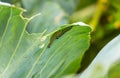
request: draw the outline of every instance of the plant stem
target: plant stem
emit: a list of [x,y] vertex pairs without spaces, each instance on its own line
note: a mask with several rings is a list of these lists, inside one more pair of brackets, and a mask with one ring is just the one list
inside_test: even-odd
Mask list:
[[90,22],[91,27],[92,25],[93,32],[95,30],[99,22],[100,18],[102,15],[105,10],[106,12],[107,6],[106,6],[108,2],[108,0],[98,0],[98,6],[96,10],[95,14]]

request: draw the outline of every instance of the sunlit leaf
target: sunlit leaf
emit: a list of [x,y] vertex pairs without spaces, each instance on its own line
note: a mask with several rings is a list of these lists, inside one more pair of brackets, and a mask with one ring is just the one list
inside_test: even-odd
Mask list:
[[[30,20],[34,20],[35,17],[31,19],[27,19],[23,17],[22,17],[21,13],[22,15],[23,10],[12,5],[4,3],[0,3],[0,78],[59,78],[65,75],[72,74],[76,72],[80,66],[81,65],[79,65],[86,50],[88,49],[89,45],[90,37],[89,35],[91,30],[89,26],[88,26],[83,23],[76,23],[72,24],[64,25],[51,31],[48,35],[48,33],[46,33],[46,28],[42,31],[39,33],[30,34],[25,30]],[[61,34],[58,39],[54,40],[50,45],[48,48],[52,35],[58,32],[59,34],[59,31],[62,31]],[[69,31],[65,29],[68,28],[70,27]],[[53,29],[52,28],[52,27],[48,29],[47,30]]]
[[106,45],[99,53],[87,69],[81,74],[80,78],[119,78],[120,76],[118,73],[120,72],[119,70],[120,68],[119,63],[120,65],[120,44],[119,39],[120,41],[120,35],[118,36]]

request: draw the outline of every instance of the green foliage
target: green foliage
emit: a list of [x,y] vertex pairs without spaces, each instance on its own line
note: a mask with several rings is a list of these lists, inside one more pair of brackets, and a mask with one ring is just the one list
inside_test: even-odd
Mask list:
[[[64,24],[68,23],[68,17],[60,7],[55,3],[47,2],[43,7],[42,12],[41,10],[40,16],[38,16],[35,18],[29,23],[27,28],[28,32],[33,33],[37,33],[45,31],[43,30],[46,29],[47,30],[46,33],[51,33],[49,32],[53,31],[58,27]],[[49,9],[49,5],[51,8],[52,9]],[[50,14],[52,15],[47,15]]]
[[[21,9],[16,7],[9,4],[0,3],[0,23],[1,21],[0,28],[0,62],[0,78],[52,78],[60,78],[63,76],[77,72],[78,68],[80,67],[79,64],[80,64],[84,54],[87,49],[88,49],[89,45],[90,38],[89,34],[91,30],[89,26],[85,25],[85,24],[80,22],[80,23],[69,24],[65,25],[55,28],[48,33],[45,33],[50,30],[44,27],[45,25],[41,26],[44,28],[44,32],[42,28],[40,33],[30,34],[25,30],[27,25],[35,18],[37,18],[37,16],[35,17],[34,15],[32,18],[28,19],[25,18],[20,14],[24,11]],[[50,41],[50,39],[54,33],[61,31],[62,30],[61,34],[64,33],[64,34],[59,37],[59,39],[53,40],[55,41],[50,44],[50,47],[48,47],[48,45]],[[68,28],[70,27],[72,27],[68,30],[65,29]],[[67,30],[65,31],[63,32],[63,30]]]
[[80,78],[119,78],[120,76],[120,65],[119,67],[120,61],[119,62],[120,56],[120,44],[119,39],[120,41],[120,35],[118,36],[106,45],[99,53],[95,58],[93,61],[85,71],[81,74]]
[[[77,78],[119,78],[120,68],[120,60],[119,62],[120,56],[120,49],[119,51],[120,43],[119,44],[120,36],[120,0],[0,0],[1,1],[10,3],[14,5],[12,5],[0,2],[0,78],[57,78],[74,78],[78,72],[81,75]],[[87,24],[82,23],[79,21],[83,21]],[[25,9],[24,13],[21,8]],[[90,27],[86,25],[86,24],[92,26]],[[90,33],[91,29],[92,27],[92,32]],[[91,36],[91,41],[90,38],[90,34]]]
[[[58,5],[66,12],[69,14],[72,14],[76,9],[77,3],[80,1],[78,0],[22,0],[22,4],[24,8],[25,8],[29,11],[30,11],[31,14],[33,11],[33,9],[35,13],[35,11],[39,11],[42,7],[43,6],[48,2],[56,3]],[[51,8],[51,9],[53,8],[49,5],[48,4],[49,8]],[[32,11],[32,12],[31,12],[31,11]]]

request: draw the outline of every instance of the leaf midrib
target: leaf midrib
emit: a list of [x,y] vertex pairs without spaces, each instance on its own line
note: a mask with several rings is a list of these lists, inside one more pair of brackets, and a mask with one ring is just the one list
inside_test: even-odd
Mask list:
[[[10,17],[8,17],[8,20],[6,25],[2,36],[0,42],[0,48],[2,45],[2,40],[4,39],[6,32],[8,28],[9,23],[12,16],[12,10],[11,12],[12,8],[10,8]],[[3,9],[3,8],[2,7],[2,9]],[[2,10],[1,9],[1,11],[2,11]]]
[[[3,77],[5,73],[9,67],[18,49],[21,41],[24,34],[25,29],[28,23],[28,20],[25,24],[24,28],[23,29],[19,38],[18,43],[15,49],[14,50],[12,55],[9,61],[8,60],[8,64],[7,64],[5,69],[4,70],[2,74],[1,72],[0,78],[2,78],[2,75]],[[3,34],[2,39],[5,37],[8,27],[10,20],[12,16],[12,7],[10,7],[10,15],[9,19],[7,23],[7,25]],[[21,18],[24,20],[22,17]]]

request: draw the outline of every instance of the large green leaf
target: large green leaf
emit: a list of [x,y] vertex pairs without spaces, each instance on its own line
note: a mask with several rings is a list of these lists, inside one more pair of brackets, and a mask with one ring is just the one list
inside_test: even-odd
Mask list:
[[80,78],[119,78],[120,76],[119,72],[120,74],[120,35],[118,36],[105,46],[96,57],[87,69],[81,74]]
[[[46,33],[46,27],[41,33],[35,34],[30,34],[25,30],[30,20],[35,20],[33,19],[27,19],[23,17],[22,17],[21,13],[22,15],[23,10],[9,4],[3,3],[0,2],[0,78],[59,78],[65,75],[70,74],[76,73],[78,69],[80,65],[79,65],[83,56],[85,52],[88,48],[89,46],[89,42],[90,38],[89,34],[91,30],[90,27],[82,23],[77,23],[65,25],[60,27],[53,30],[48,34]],[[51,43],[50,44],[51,40],[53,34],[55,34],[59,35],[59,38],[55,40]],[[52,27],[48,29],[47,30],[51,30]],[[60,31],[60,36],[59,34]]]

